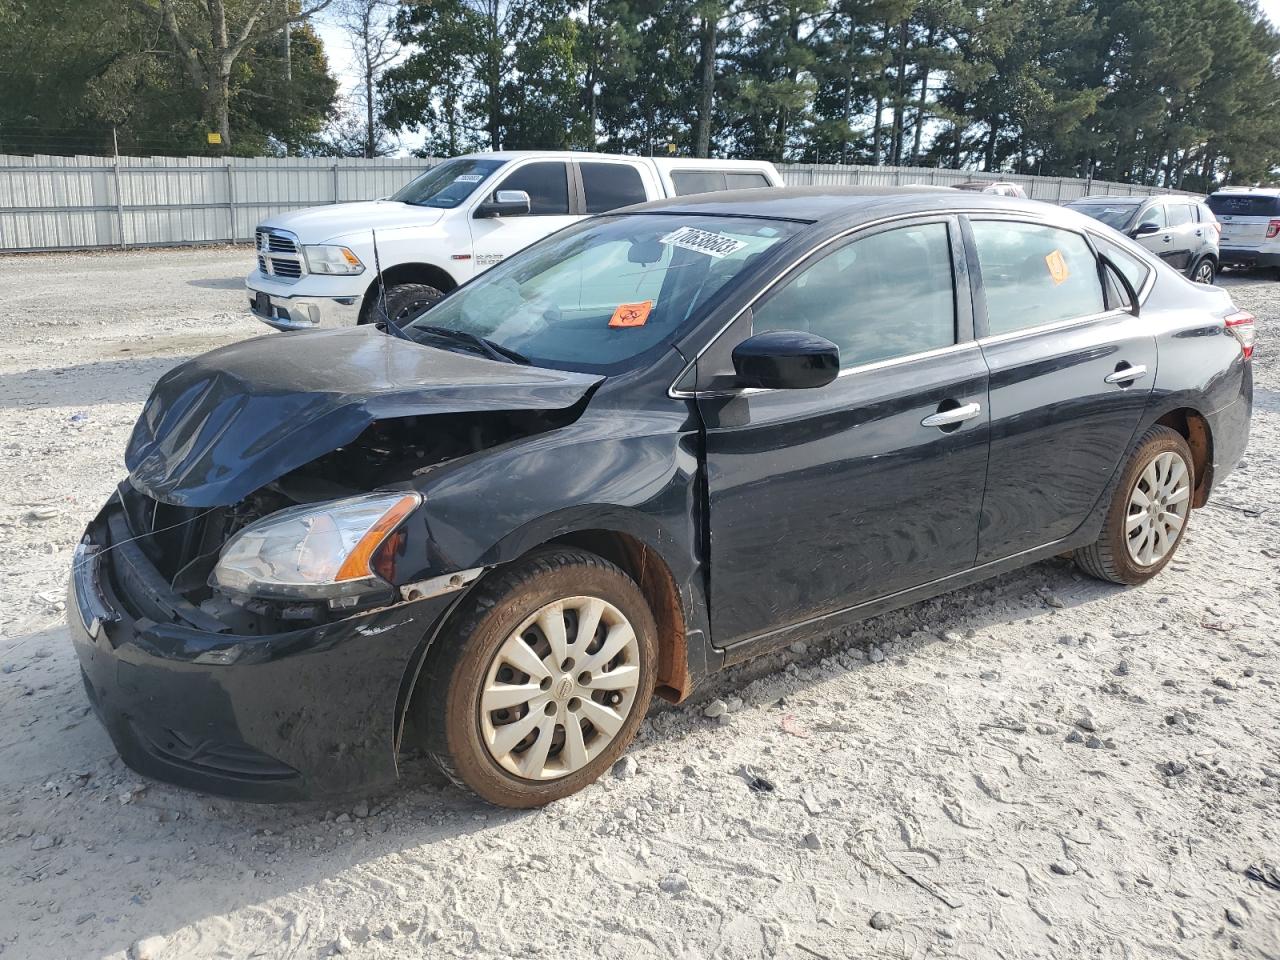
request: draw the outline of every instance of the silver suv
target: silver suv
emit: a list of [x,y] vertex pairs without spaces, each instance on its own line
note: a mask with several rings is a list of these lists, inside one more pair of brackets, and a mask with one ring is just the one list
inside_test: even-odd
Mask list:
[[1208,197],[1207,204],[1222,223],[1222,261],[1225,265],[1244,267],[1280,267],[1280,190],[1272,188],[1225,188]]
[[1068,208],[1092,217],[1131,237],[1150,251],[1197,282],[1213,283],[1220,263],[1219,238],[1222,229],[1210,206],[1191,198],[1168,196],[1088,197],[1067,204]]

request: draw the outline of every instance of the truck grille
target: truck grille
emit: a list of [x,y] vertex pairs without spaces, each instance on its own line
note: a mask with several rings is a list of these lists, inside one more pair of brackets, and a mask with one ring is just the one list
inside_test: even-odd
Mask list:
[[294,282],[301,278],[305,271],[305,264],[297,238],[290,233],[266,228],[258,228],[255,233],[255,242],[259,272],[284,282]]

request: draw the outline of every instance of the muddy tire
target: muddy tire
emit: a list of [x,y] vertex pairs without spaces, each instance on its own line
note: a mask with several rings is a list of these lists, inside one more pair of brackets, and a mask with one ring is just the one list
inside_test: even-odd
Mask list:
[[1074,552],[1075,563],[1086,573],[1101,580],[1128,585],[1142,584],[1161,571],[1172,559],[1186,531],[1195,483],[1194,466],[1190,449],[1185,439],[1175,431],[1163,426],[1153,426],[1142,436],[1129,456],[1112,497],[1104,525],[1097,542]]
[[618,567],[593,553],[573,548],[542,549],[485,579],[467,600],[454,624],[435,643],[418,697],[428,753],[449,779],[494,804],[517,808],[538,807],[578,791],[607,771],[632,741],[652,699],[657,659],[657,625],[638,586]]
[[[445,294],[437,288],[427,284],[409,283],[388,286],[385,293],[386,309],[387,315],[399,326],[403,326],[414,319],[436,302]],[[382,320],[382,308],[376,294],[366,309],[362,322],[378,322]]]

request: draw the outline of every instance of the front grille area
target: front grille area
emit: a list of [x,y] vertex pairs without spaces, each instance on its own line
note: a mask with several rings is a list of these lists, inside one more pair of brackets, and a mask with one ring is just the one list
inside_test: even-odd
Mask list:
[[283,282],[291,283],[300,279],[306,271],[301,249],[296,237],[288,232],[259,227],[255,233],[258,269],[262,273]]
[[259,228],[256,232],[256,244],[258,249],[267,252],[299,253],[298,248],[293,238],[287,235]]
[[302,273],[301,264],[298,260],[274,257],[270,259],[270,274],[283,279],[299,279]]

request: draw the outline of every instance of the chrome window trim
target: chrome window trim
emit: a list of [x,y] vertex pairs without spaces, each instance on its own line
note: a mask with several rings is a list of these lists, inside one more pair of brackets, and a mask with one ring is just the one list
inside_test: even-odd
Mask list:
[[973,341],[980,346],[1001,343],[1049,332],[1053,332],[1078,326],[1082,326],[1108,319],[1134,316],[1129,311],[1122,308],[1109,310],[1081,317],[1075,317],[998,334],[991,334]]

